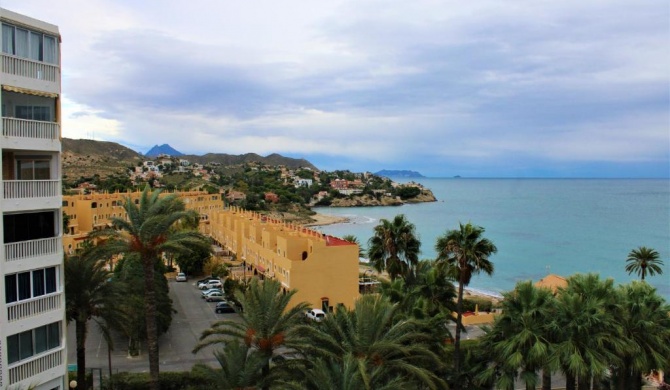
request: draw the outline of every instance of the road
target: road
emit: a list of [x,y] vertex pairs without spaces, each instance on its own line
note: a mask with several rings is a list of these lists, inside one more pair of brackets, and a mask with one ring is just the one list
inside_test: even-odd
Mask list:
[[[160,369],[166,371],[188,371],[196,363],[202,363],[216,367],[218,363],[213,354],[215,347],[211,346],[203,349],[196,354],[190,353],[197,343],[202,332],[218,320],[227,319],[239,320],[239,314],[218,314],[214,312],[215,303],[207,303],[200,296],[200,291],[194,285],[194,279],[184,283],[178,283],[173,280],[169,280],[170,296],[173,301],[173,308],[178,312],[174,314],[170,330],[159,338]],[[140,354],[137,358],[128,356],[127,339],[121,335],[113,334],[114,349],[111,353],[113,371],[144,372],[149,372],[148,357],[145,344]],[[87,368],[102,368],[104,372],[108,372],[108,353],[107,346],[101,333],[94,321],[90,321],[86,347],[86,360]],[[75,326],[72,322],[68,327],[68,364],[76,364],[76,351]]]

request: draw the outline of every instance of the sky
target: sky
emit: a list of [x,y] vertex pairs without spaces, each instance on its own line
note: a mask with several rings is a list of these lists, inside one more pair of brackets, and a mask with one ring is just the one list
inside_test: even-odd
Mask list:
[[59,26],[62,37],[62,99],[63,137],[115,141],[143,153],[154,145],[166,143],[183,153],[278,154],[307,159],[322,170],[348,169],[357,172],[407,168],[434,177],[670,177],[670,3],[664,0],[464,1],[331,0],[327,1],[127,0],[2,0],[3,7]]

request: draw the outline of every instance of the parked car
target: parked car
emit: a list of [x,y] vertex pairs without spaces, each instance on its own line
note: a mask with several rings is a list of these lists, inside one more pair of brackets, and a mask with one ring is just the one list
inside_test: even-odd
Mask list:
[[182,272],[181,272],[176,275],[176,282],[186,282],[187,280],[186,274]]
[[219,280],[209,280],[208,282],[199,284],[198,287],[199,289],[204,290],[214,288],[222,288],[223,286],[222,282]]
[[218,313],[235,313],[235,309],[233,307],[229,302],[224,301],[216,303],[215,312]]
[[202,284],[200,283],[205,283],[211,280],[219,280],[219,278],[213,276],[209,276],[209,277],[204,278],[197,281],[196,284],[197,285]]
[[203,290],[201,294],[203,298],[207,295],[213,292],[222,292],[223,294],[223,290],[219,288],[213,288],[211,289]]
[[318,322],[322,322],[326,315],[324,311],[319,309],[311,309],[306,312],[306,317],[311,320]]
[[225,297],[223,293],[221,292],[215,292],[217,291],[213,292],[204,297],[204,299],[208,302],[217,302],[224,301],[225,299]]

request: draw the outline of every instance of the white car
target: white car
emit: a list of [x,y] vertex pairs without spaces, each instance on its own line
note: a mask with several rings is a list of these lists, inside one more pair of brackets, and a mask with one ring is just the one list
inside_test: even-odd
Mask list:
[[181,272],[176,275],[176,281],[179,282],[186,282],[187,280],[186,274],[182,272]]
[[203,297],[207,302],[217,302],[224,301],[225,297],[223,293],[214,291],[209,294],[208,295]]
[[319,309],[312,309],[306,312],[306,317],[314,321],[319,322],[323,321],[324,320],[326,315],[324,311]]
[[203,290],[215,288],[222,288],[223,286],[222,282],[219,280],[208,280],[210,281],[204,283],[200,283],[198,286],[199,289]]
[[220,288],[211,288],[213,289],[208,289],[203,291],[201,294],[204,297],[208,295],[213,292],[222,292],[224,291]]

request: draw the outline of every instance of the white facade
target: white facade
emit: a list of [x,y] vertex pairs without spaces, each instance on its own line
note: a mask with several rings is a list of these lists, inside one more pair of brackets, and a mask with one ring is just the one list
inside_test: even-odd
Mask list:
[[2,161],[2,176],[0,182],[0,208],[3,220],[0,224],[0,292],[0,389],[66,389],[67,367],[64,280],[62,238],[61,153],[60,103],[61,85],[60,58],[60,34],[56,26],[0,8],[2,27],[0,32],[1,54],[0,74],[2,117],[0,125],[0,154]]

